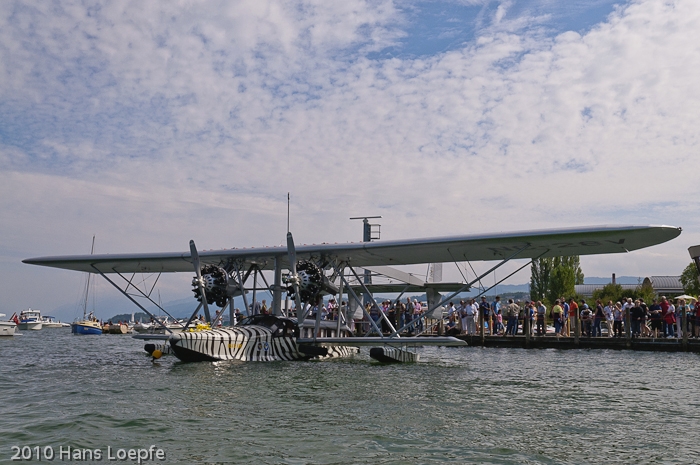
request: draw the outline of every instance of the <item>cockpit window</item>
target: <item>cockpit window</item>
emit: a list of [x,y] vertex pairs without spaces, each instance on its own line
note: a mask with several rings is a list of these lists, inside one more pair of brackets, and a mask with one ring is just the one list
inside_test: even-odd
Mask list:
[[266,327],[272,330],[273,335],[290,335],[294,333],[294,328],[295,324],[291,320],[279,318],[272,315],[255,315],[244,318],[237,326],[242,326],[257,325]]

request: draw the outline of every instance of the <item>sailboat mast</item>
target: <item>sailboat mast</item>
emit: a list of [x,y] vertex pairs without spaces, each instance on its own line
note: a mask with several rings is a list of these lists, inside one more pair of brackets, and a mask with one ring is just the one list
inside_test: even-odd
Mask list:
[[[89,294],[89,289],[90,283],[91,273],[88,273],[85,291],[84,302],[84,309],[83,319],[85,320],[87,315],[87,311]],[[95,254],[94,253],[95,235],[93,235],[92,242],[91,251],[91,255]]]

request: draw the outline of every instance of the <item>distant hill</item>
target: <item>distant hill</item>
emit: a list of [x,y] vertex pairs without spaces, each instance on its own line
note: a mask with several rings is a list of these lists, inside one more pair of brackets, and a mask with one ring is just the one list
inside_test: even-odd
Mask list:
[[[128,322],[131,320],[132,314],[128,314],[124,313],[125,314],[121,314],[115,315],[103,321],[110,321],[114,323],[119,322]],[[150,316],[143,312],[134,313],[134,321],[138,322],[141,321],[146,322],[150,321]]]

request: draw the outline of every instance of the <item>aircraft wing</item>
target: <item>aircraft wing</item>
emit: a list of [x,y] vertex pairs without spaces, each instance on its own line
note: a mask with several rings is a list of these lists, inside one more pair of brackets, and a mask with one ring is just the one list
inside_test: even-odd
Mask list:
[[[408,265],[413,264],[463,261],[479,261],[502,260],[521,250],[515,258],[526,258],[619,253],[632,251],[669,241],[681,233],[680,227],[651,225],[647,226],[607,226],[486,234],[403,240],[351,243],[327,243],[296,246],[297,259],[326,258],[346,261],[352,266]],[[121,273],[193,272],[192,258],[188,252],[167,253],[80,255],[27,258],[24,263],[85,272]],[[220,265],[233,261],[256,263],[263,269],[274,269],[274,261],[277,257],[282,268],[288,268],[287,247],[238,248],[203,251],[199,252],[201,263]]]

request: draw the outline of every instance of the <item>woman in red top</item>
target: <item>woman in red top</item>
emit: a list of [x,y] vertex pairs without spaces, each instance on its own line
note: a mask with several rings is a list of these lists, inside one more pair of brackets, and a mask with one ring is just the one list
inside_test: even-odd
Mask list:
[[675,313],[675,309],[672,304],[669,309],[663,317],[663,321],[667,326],[668,330],[668,334],[667,338],[674,338],[674,325],[676,321]]

